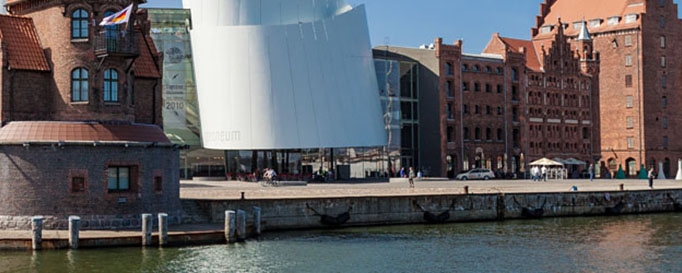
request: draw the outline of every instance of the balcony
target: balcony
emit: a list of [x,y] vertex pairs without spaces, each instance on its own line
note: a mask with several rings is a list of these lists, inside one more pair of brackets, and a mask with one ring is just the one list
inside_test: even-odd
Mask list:
[[137,42],[133,33],[114,30],[105,30],[95,35],[95,55],[98,57],[114,56],[128,58],[133,58],[139,56],[139,48]]

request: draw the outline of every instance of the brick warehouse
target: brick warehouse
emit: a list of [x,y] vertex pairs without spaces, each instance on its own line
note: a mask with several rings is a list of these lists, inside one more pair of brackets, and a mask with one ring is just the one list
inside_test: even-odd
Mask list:
[[558,27],[557,20],[561,18],[566,35],[575,37],[585,20],[593,39],[594,49],[600,60],[600,71],[599,75],[602,169],[614,172],[621,166],[629,176],[635,177],[643,164],[648,168],[663,162],[663,170],[668,179],[677,172],[677,164],[671,163],[682,157],[682,139],[680,135],[682,100],[681,92],[682,66],[680,59],[682,55],[682,22],[679,18],[677,5],[671,0],[612,0],[600,1],[578,0],[549,0],[540,5],[540,15],[536,20],[536,27],[532,30],[533,40],[537,43],[549,38],[549,32]]
[[[135,11],[130,24],[110,27],[99,27],[97,22],[129,5],[132,1],[78,0],[71,1],[29,0],[9,0],[6,7],[10,15],[0,15],[0,71],[1,117],[3,126],[0,131],[0,228],[25,228],[30,226],[29,216],[45,215],[47,228],[64,228],[69,215],[82,216],[84,228],[115,228],[140,226],[139,213],[170,213],[172,223],[179,220],[180,207],[177,146],[172,145],[161,129],[161,73],[162,55],[157,52],[149,35],[150,27],[145,10]],[[139,4],[147,1],[134,1]]]

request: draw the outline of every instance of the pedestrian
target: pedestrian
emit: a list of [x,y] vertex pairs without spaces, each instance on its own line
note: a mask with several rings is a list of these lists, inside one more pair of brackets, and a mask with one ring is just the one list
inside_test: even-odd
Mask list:
[[399,172],[400,178],[404,178],[405,176],[405,171],[404,167],[401,167],[400,171]]
[[537,182],[539,179],[538,174],[539,176],[539,168],[537,166],[533,166],[531,169],[531,174],[533,182]]
[[422,180],[423,176],[423,173],[421,169],[419,169],[417,173],[417,178],[418,180]]
[[542,166],[541,171],[542,176],[542,180],[545,182],[547,182],[547,170],[546,166]]
[[653,167],[649,170],[648,174],[649,184],[649,188],[652,189],[653,189],[653,185],[655,177],[655,167]]
[[590,164],[588,169],[590,180],[590,182],[593,182],[594,174],[594,164]]
[[410,166],[409,171],[409,182],[410,188],[414,188],[414,184],[415,172],[412,166],[411,168]]

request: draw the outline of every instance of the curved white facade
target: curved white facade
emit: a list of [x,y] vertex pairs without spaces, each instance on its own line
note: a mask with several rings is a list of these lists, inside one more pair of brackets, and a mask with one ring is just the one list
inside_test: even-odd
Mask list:
[[247,150],[313,148],[365,147],[386,145],[386,138],[364,6],[352,8],[340,0],[184,0],[184,8],[191,8],[193,28],[191,32],[199,101],[203,146],[210,149]]

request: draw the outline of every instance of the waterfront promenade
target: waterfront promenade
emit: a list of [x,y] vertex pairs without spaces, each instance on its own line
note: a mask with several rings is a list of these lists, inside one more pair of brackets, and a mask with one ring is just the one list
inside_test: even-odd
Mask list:
[[[575,185],[579,192],[612,191],[620,191],[620,184],[624,184],[624,190],[629,191],[649,190],[647,180],[595,180],[591,182],[587,180],[551,180],[547,182],[533,182],[529,180],[501,180],[479,181],[475,180],[463,181],[457,181],[441,179],[428,179],[417,181],[415,189],[410,189],[406,179],[395,179],[390,183],[310,183],[304,186],[292,186],[264,187],[257,183],[230,181],[181,181],[181,199],[231,200],[240,199],[243,191],[246,199],[312,198],[325,197],[377,197],[423,195],[464,194],[464,186],[469,186],[469,193],[478,194],[505,193],[536,193],[569,192]],[[668,180],[655,180],[654,189],[682,189],[682,181]]]

